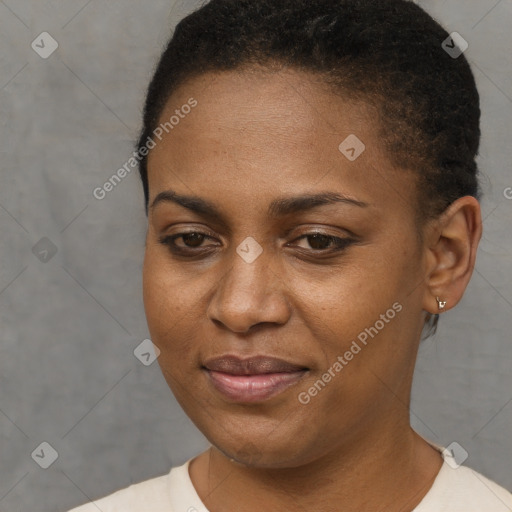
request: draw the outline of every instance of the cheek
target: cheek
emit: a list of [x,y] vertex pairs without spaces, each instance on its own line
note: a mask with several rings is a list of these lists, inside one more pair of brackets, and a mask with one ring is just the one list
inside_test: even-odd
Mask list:
[[204,339],[199,329],[205,323],[200,321],[202,317],[206,318],[204,302],[208,296],[208,291],[211,287],[205,279],[191,278],[189,273],[185,274],[178,264],[173,265],[163,251],[158,247],[148,247],[145,254],[143,270],[143,293],[145,313],[149,330],[153,341],[161,351],[159,361],[170,371],[188,370],[192,366],[196,364],[197,354],[197,341]]
[[364,257],[355,254],[334,272],[324,276],[289,276],[288,282],[294,284],[293,295],[297,300],[294,305],[305,329],[309,331],[312,340],[316,340],[314,347],[317,351],[317,360],[321,365],[315,378],[334,366],[338,356],[347,356],[348,363],[340,373],[333,370],[336,376],[329,388],[373,388],[367,378],[372,376],[369,370],[393,380],[401,365],[408,366],[417,333],[416,318],[416,306],[411,303],[411,291],[417,284],[418,278],[413,255],[410,251],[397,251],[381,246],[372,250],[362,247],[360,252]]
[[401,259],[397,258],[387,262],[380,251],[370,251],[362,247],[360,252],[349,257],[340,265],[324,273],[299,270],[288,273],[286,278],[287,286],[295,300],[294,306],[306,325],[324,330],[325,336],[318,336],[318,339],[335,338],[339,341],[353,338],[363,329],[372,324],[396,302],[404,299],[404,285],[410,278]]
[[189,380],[189,376],[196,367],[196,349],[194,341],[197,337],[197,333],[194,327],[197,323],[196,319],[191,317],[195,315],[190,292],[186,293],[187,287],[177,279],[176,272],[172,272],[167,261],[160,255],[160,251],[147,248],[144,260],[143,273],[143,292],[145,313],[152,342],[159,348],[160,354],[157,360],[163,375],[174,395],[185,411],[189,411],[190,403],[195,403],[200,400],[201,394],[195,393],[195,400],[191,401],[189,396],[194,386]]
[[148,326],[154,342],[162,349],[167,345],[169,338],[180,325],[180,321],[187,309],[187,304],[183,300],[181,289],[176,283],[176,279],[156,250],[148,248],[145,255],[143,270],[143,299]]

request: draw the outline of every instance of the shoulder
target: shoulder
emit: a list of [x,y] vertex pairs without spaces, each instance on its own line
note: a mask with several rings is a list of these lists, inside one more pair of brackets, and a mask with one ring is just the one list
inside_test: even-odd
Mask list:
[[465,466],[453,467],[445,461],[430,491],[414,512],[512,512],[512,495],[509,491],[472,469]]
[[103,512],[124,512],[146,510],[151,510],[152,512],[169,511],[170,495],[170,472],[163,475],[137,483],[128,486],[100,499],[92,501],[73,509],[67,512],[98,512],[99,509]]
[[452,479],[454,488],[458,493],[460,500],[464,496],[468,506],[473,506],[478,505],[482,510],[491,511],[502,511],[512,512],[512,494],[507,490],[491,480],[469,467],[461,466],[456,469],[449,468],[454,475]]

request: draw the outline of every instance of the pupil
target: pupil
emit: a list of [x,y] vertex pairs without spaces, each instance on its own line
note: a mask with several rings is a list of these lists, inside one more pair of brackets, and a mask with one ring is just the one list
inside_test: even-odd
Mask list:
[[[326,247],[322,247],[322,245],[325,245],[326,240],[328,243],[328,237],[327,237],[323,235],[310,235],[310,244],[312,248],[317,249],[321,249]],[[324,242],[323,244],[321,243]]]
[[197,233],[193,233],[189,234],[183,235],[183,240],[186,245],[191,245],[189,246],[195,247],[199,246],[202,242],[204,238],[204,235]]

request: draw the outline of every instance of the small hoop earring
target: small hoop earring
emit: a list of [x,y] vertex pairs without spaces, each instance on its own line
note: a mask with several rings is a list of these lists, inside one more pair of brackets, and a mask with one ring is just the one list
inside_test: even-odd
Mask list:
[[436,302],[437,300],[439,310],[440,310],[444,309],[447,303],[447,301],[441,301],[439,297],[436,297]]

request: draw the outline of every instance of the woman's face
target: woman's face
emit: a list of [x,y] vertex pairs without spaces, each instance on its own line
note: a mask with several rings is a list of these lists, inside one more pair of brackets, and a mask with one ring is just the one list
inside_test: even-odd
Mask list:
[[[245,71],[204,75],[187,83],[173,94],[160,121],[173,120],[148,157],[150,204],[144,268],[144,302],[152,342],[160,349],[159,364],[168,383],[182,407],[210,442],[230,458],[267,467],[294,467],[349,447],[362,438],[375,440],[409,425],[408,401],[417,346],[423,322],[422,305],[426,291],[424,250],[420,244],[414,219],[417,203],[413,173],[392,167],[379,140],[377,118],[363,105],[336,96],[301,72],[253,73]],[[338,200],[328,200],[326,194],[336,195]]]

